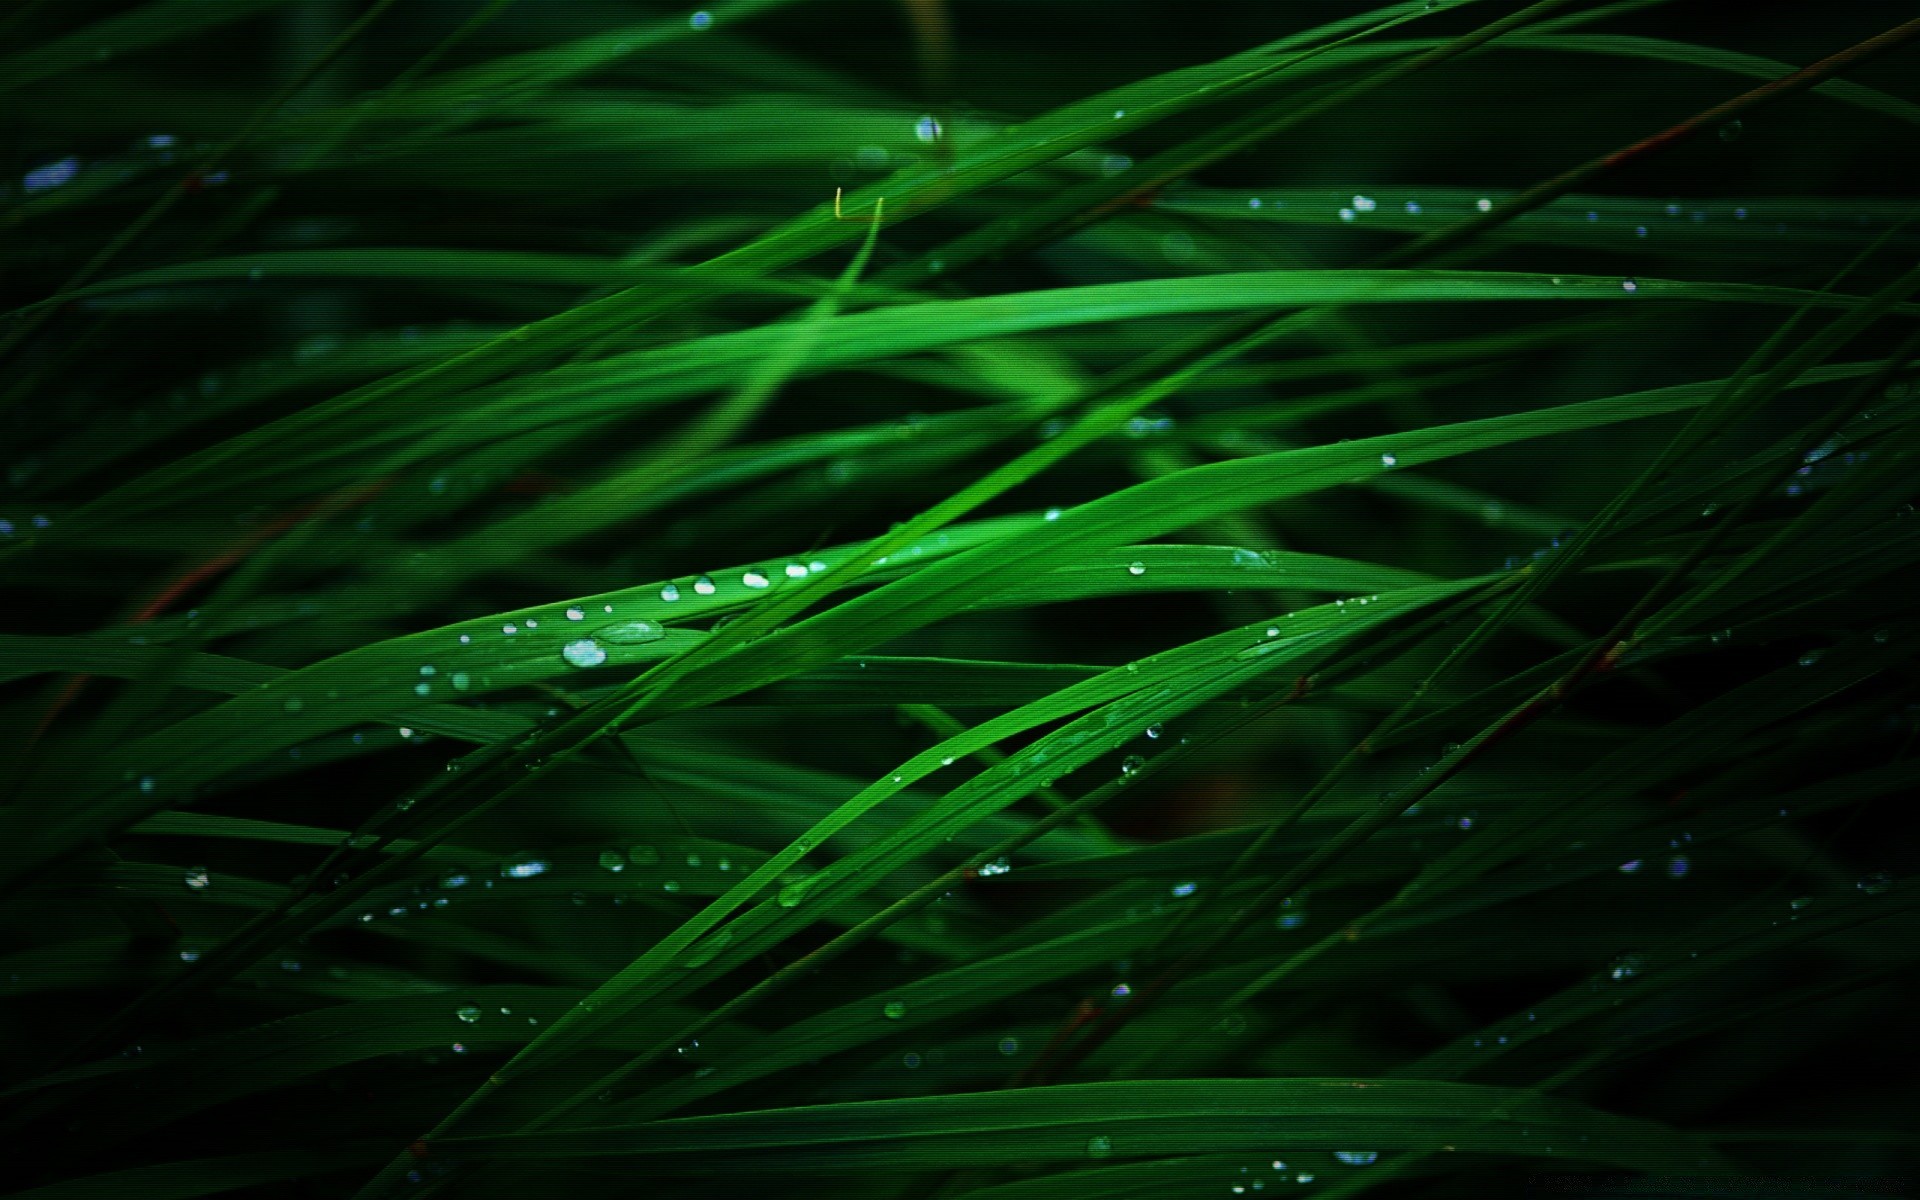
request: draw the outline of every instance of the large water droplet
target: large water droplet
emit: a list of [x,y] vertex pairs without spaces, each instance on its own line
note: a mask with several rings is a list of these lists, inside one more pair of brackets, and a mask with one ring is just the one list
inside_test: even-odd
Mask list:
[[189,890],[200,891],[207,889],[210,885],[210,876],[207,868],[200,866],[194,866],[188,868],[184,876],[184,884]]
[[903,1019],[907,1011],[907,1006],[904,1002],[896,1000],[887,1002],[883,1007],[883,1015],[890,1020],[898,1020]]
[[482,1015],[482,1009],[475,1005],[466,1005],[458,1008],[455,1015],[461,1022],[469,1024],[477,1023]]
[[600,866],[607,870],[614,872],[619,872],[625,869],[626,864],[624,855],[619,851],[610,849],[600,853],[598,860]]
[[705,596],[715,595],[717,587],[713,579],[706,575],[700,575],[694,582],[694,589],[697,594]]
[[933,143],[938,141],[942,134],[942,127],[938,120],[931,115],[922,115],[914,124],[914,133],[917,140],[923,143]]
[[1138,561],[1131,562],[1127,569],[1129,574],[1136,577],[1144,575],[1147,569],[1145,563]]
[[659,623],[643,619],[617,623],[595,630],[594,638],[619,645],[642,644],[659,640],[665,636],[665,630]]
[[567,663],[578,668],[591,668],[604,664],[607,660],[607,652],[595,641],[589,638],[576,640],[568,643],[563,647],[562,656]]
[[661,587],[658,595],[663,602],[677,602],[680,598],[680,591],[676,583],[668,582]]
[[770,577],[758,568],[743,572],[742,579],[743,584],[749,588],[760,589],[768,587],[770,583]]
[[1378,1151],[1335,1151],[1334,1156],[1339,1162],[1353,1166],[1364,1166],[1371,1165],[1378,1160]]

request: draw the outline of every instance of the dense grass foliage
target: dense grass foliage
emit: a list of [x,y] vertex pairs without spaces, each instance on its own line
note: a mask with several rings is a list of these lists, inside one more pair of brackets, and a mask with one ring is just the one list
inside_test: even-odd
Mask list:
[[792,1195],[885,1197],[1486,1196],[1627,1186],[1662,1195],[1904,1193],[1918,1175],[1913,1088],[1889,1063],[1917,981],[1920,610],[1920,267],[1920,25],[1905,5],[1477,0],[1174,3],[1170,0],[726,0],[699,12],[620,0],[19,0],[0,14],[0,439],[0,1062],[9,1196]]

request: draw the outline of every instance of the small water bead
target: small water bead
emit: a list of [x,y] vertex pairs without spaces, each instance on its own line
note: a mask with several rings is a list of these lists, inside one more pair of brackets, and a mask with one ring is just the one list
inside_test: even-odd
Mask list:
[[1817,664],[1822,656],[1820,651],[1809,651],[1799,657],[1798,664],[1802,667],[1811,667]]
[[1608,975],[1613,981],[1621,982],[1637,977],[1645,968],[1645,961],[1642,955],[1630,953],[1617,956],[1609,966]]
[[1409,215],[1421,216],[1422,210],[1422,206],[1416,201],[1408,200],[1404,206],[1404,211]]
[[512,623],[507,623],[502,626],[502,633],[509,636],[516,635],[519,631],[517,626]]
[[1813,898],[1808,896],[1802,896],[1794,899],[1790,902],[1790,908],[1794,911],[1800,911],[1810,907],[1813,902]]
[[1619,871],[1624,874],[1632,874],[1638,872],[1643,864],[1640,860],[1636,859],[1622,863],[1619,867]]
[[546,862],[539,860],[529,860],[521,862],[510,864],[502,868],[502,875],[508,878],[518,879],[531,878],[544,873],[549,869]]
[[1350,1166],[1364,1166],[1371,1165],[1378,1160],[1378,1151],[1337,1151],[1333,1153],[1337,1161]]
[[689,18],[689,27],[696,31],[705,31],[711,27],[713,19],[711,12],[703,11],[695,11]]
[[638,619],[606,626],[594,631],[595,638],[618,645],[630,645],[643,644],[659,640],[665,636],[665,630],[659,623],[643,619]]
[[998,1051],[1004,1056],[1012,1057],[1018,1054],[1020,1048],[1020,1044],[1017,1038],[1010,1036],[1002,1039],[998,1044]]
[[681,887],[680,882],[673,880],[668,880],[663,882],[662,887],[664,891],[671,893],[676,893],[680,891]]
[[1147,569],[1143,562],[1136,561],[1129,564],[1127,568],[1129,574],[1136,577],[1144,575]]
[[1690,861],[1687,856],[1677,855],[1670,858],[1667,865],[1667,872],[1670,878],[1678,879],[1686,876],[1690,869]]
[[742,576],[742,581],[745,586],[756,589],[764,589],[770,585],[770,579],[762,570],[754,569],[745,572]]
[[882,1008],[883,1015],[890,1020],[902,1020],[907,1012],[907,1006],[903,1001],[888,1001]]
[[189,890],[198,891],[205,891],[210,885],[210,876],[208,870],[203,866],[192,866],[187,869],[184,876],[184,884]]
[[1146,764],[1145,759],[1138,755],[1129,755],[1121,763],[1121,774],[1125,777],[1131,777],[1143,770]]
[[568,643],[563,647],[562,656],[570,665],[580,668],[590,668],[600,666],[607,661],[607,653],[597,642],[590,638],[576,640]]
[[1011,865],[1004,856],[982,865],[978,870],[978,875],[982,877],[988,877],[1006,874],[1011,871]]
[[1111,990],[1110,994],[1113,998],[1120,999],[1124,999],[1131,996],[1131,989],[1129,984],[1123,982],[1115,985]]
[[1635,231],[1636,236],[1640,238],[1644,238],[1648,236],[1648,231],[1646,226],[1636,226]]
[[636,865],[645,866],[657,865],[662,859],[658,851],[654,846],[646,844],[637,844],[629,848],[628,855],[630,861]]
[[1113,1145],[1110,1137],[1103,1135],[1096,1135],[1088,1139],[1086,1146],[1086,1153],[1089,1158],[1101,1159],[1109,1157],[1113,1154]]
[[1163,733],[1163,726],[1158,723],[1147,726],[1144,735],[1150,739],[1157,739],[1161,737]]
[[1356,219],[1356,215],[1353,209],[1347,207],[1343,207],[1338,210],[1338,217],[1344,222],[1351,222]]
[[711,576],[703,575],[696,579],[693,586],[696,593],[705,596],[710,596],[716,593],[717,587]]
[[612,872],[619,872],[625,869],[626,863],[624,855],[619,850],[607,850],[600,853],[598,860],[600,867]]
[[808,573],[808,566],[796,562],[787,564],[784,569],[784,574],[791,579],[797,579],[806,577]]
[[1621,284],[1622,290],[1630,294],[1637,293],[1639,286],[1636,280],[1630,277],[1623,280]]
[[1719,128],[1718,133],[1719,140],[1725,143],[1730,143],[1738,140],[1744,131],[1743,121],[1736,119],[1726,123]]
[[467,634],[463,634],[459,636],[459,643],[463,645],[471,644],[471,635]]
[[1248,199],[1248,209],[1258,211],[1262,206],[1262,201],[1258,197]]
[[475,1005],[466,1005],[456,1009],[455,1015],[461,1022],[469,1024],[477,1023],[482,1015],[482,1009]]
[[1383,453],[1380,457],[1380,461],[1384,467],[1391,468],[1397,465],[1397,456],[1390,453]]
[[1315,1177],[1313,1174],[1306,1172],[1301,1172],[1296,1175],[1296,1182],[1303,1184],[1312,1183]]
[[929,144],[939,141],[943,131],[940,122],[931,114],[919,116],[914,125],[914,135],[919,142]]
[[1058,520],[1062,514],[1062,509],[1055,507],[1047,509],[1042,518],[1049,522]]
[[1875,896],[1881,895],[1891,890],[1894,885],[1894,879],[1888,872],[1876,871],[1863,876],[1855,886],[1866,895]]
[[290,713],[299,712],[303,707],[303,701],[297,697],[290,697],[284,701],[282,706],[285,711]]
[[528,618],[525,623],[527,629],[531,630],[538,628],[538,620],[533,618]]
[[1183,898],[1193,895],[1197,890],[1198,883],[1187,881],[1171,885],[1170,892],[1174,897]]
[[670,582],[663,585],[659,591],[659,597],[664,602],[672,603],[680,600],[680,590],[675,583]]
[[1492,207],[1492,202],[1490,198],[1483,197],[1476,200],[1476,207],[1480,212],[1485,213],[1490,211]]

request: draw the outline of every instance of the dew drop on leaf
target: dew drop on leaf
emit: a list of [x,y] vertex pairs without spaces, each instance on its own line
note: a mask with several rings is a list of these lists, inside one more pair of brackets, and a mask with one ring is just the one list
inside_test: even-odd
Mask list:
[[475,1005],[466,1005],[457,1009],[455,1015],[461,1022],[469,1024],[477,1023],[482,1015],[482,1009]]
[[567,663],[578,668],[591,668],[604,664],[607,660],[607,652],[595,641],[589,638],[575,640],[568,643],[562,648],[562,656]]
[[594,631],[594,638],[618,645],[643,644],[659,640],[665,636],[665,630],[659,623],[648,620],[639,619],[606,626]]
[[1086,1145],[1086,1153],[1089,1158],[1101,1159],[1109,1157],[1113,1154],[1113,1145],[1110,1137],[1106,1135],[1095,1135],[1089,1139]]
[[888,1001],[883,1008],[883,1015],[890,1020],[900,1020],[906,1015],[907,1007],[903,1001]]
[[625,869],[626,863],[624,855],[619,850],[607,850],[600,853],[598,860],[601,867],[612,872],[619,872]]

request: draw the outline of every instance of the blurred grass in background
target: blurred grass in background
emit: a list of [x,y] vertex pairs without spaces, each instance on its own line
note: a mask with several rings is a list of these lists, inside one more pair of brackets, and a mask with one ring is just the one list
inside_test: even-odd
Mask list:
[[744,0],[696,11],[590,0],[22,0],[0,14],[1,458],[0,1038],[11,1195],[739,1194],[749,1188],[873,1196],[1503,1195],[1572,1178],[1705,1196],[1756,1186],[1874,1195],[1913,1187],[1912,1092],[1889,1066],[1915,979],[1916,483],[1915,46],[1899,6],[1634,0],[1250,3]]

